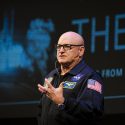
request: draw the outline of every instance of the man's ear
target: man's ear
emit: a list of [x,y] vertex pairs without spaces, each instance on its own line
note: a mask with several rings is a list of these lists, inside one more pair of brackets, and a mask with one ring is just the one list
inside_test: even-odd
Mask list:
[[82,46],[79,50],[79,57],[82,57],[84,54],[85,48],[83,47]]

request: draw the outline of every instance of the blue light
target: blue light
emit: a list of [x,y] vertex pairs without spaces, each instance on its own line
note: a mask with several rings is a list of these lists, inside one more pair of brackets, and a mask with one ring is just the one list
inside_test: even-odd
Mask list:
[[[30,26],[27,32],[28,45],[27,49],[28,53],[32,59],[32,60],[36,62],[38,66],[41,71],[44,71],[43,74],[46,74],[46,67],[47,69],[46,63],[48,58],[49,58],[47,53],[47,49],[50,45],[51,41],[51,37],[50,33],[54,31],[54,25],[52,21],[52,20],[49,19],[49,20],[45,22],[43,19],[36,19],[31,21]],[[32,69],[34,70],[34,68],[32,65]]]
[[[31,22],[28,30],[27,31],[26,38],[27,36],[27,48],[23,48],[25,47],[18,41],[14,41],[13,37],[14,33],[14,13],[11,13],[11,18],[12,16],[11,22],[9,20],[7,16],[4,17],[3,29],[1,30],[0,35],[0,73],[9,74],[11,74],[15,72],[15,74],[18,69],[23,69],[28,70],[34,72],[35,68],[33,64],[35,61],[37,64],[37,65],[42,72],[43,70],[43,74],[46,74],[46,62],[48,58],[47,49],[49,48],[51,40],[51,36],[50,33],[53,32],[54,32],[54,25],[51,19],[49,19],[46,21],[45,21],[42,19],[37,19],[31,20]],[[11,27],[9,27],[9,24],[11,23]]]

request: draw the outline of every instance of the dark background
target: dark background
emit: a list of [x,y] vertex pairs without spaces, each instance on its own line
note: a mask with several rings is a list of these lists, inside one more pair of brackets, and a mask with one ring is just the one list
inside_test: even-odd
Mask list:
[[[103,77],[104,82],[105,86],[105,113],[102,125],[103,124],[117,124],[123,121],[125,117],[125,66],[125,62],[124,58],[125,54],[125,48],[118,50],[114,48],[116,35],[115,32],[116,21],[117,16],[122,15],[122,17],[119,23],[119,28],[125,29],[125,1],[119,1],[107,0],[103,1],[95,0],[64,0],[60,1],[56,0],[26,1],[6,1],[0,3],[0,31],[2,31],[3,21],[5,15],[7,15],[10,20],[11,16],[11,11],[14,10],[14,33],[13,37],[14,41],[18,41],[17,43],[22,45],[26,52],[27,42],[26,35],[29,28],[30,22],[35,19],[42,19],[46,22],[49,18],[53,21],[55,30],[50,34],[51,38],[51,42],[47,50],[46,50],[49,57],[47,61],[47,73],[54,68],[55,56],[54,57],[55,51],[54,47],[57,42],[59,37],[63,32],[72,30],[73,31],[80,32],[83,37],[85,37],[86,45],[86,49],[85,58],[87,63],[95,69],[99,71]],[[3,123],[12,123],[13,125],[20,124],[26,124],[37,125],[37,118],[36,120],[37,113],[37,108],[39,101],[40,95],[37,89],[37,83],[40,82],[42,83],[44,78],[43,71],[40,71],[37,65],[34,65],[35,71],[29,76],[30,72],[24,69],[20,71],[16,70],[17,73],[12,75],[6,75],[0,74],[0,124]],[[92,28],[95,27],[97,31],[105,30],[106,27],[109,29],[107,37],[103,36],[96,37],[95,44],[95,51],[93,54],[91,50],[92,40]],[[89,21],[82,26],[82,31],[78,31],[78,25],[73,25],[71,21],[79,19],[86,19]],[[119,33],[118,44],[125,46],[125,30],[124,33]],[[109,47],[107,51],[104,50],[105,44],[105,40],[108,36],[108,47]],[[109,25],[105,27],[106,17]],[[2,85],[3,81],[6,85],[7,82],[7,88]],[[93,24],[94,18],[96,21],[96,26]],[[121,72],[121,74],[117,74],[117,71]]]

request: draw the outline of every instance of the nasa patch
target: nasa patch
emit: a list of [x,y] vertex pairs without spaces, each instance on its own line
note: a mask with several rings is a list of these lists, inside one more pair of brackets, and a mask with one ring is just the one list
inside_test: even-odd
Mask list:
[[79,74],[77,75],[72,77],[71,80],[71,81],[76,82],[83,76],[83,74]]

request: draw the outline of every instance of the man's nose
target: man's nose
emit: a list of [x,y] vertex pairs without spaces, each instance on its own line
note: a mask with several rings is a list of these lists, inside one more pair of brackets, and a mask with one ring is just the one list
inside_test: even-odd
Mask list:
[[64,52],[64,48],[65,47],[61,46],[59,52]]

